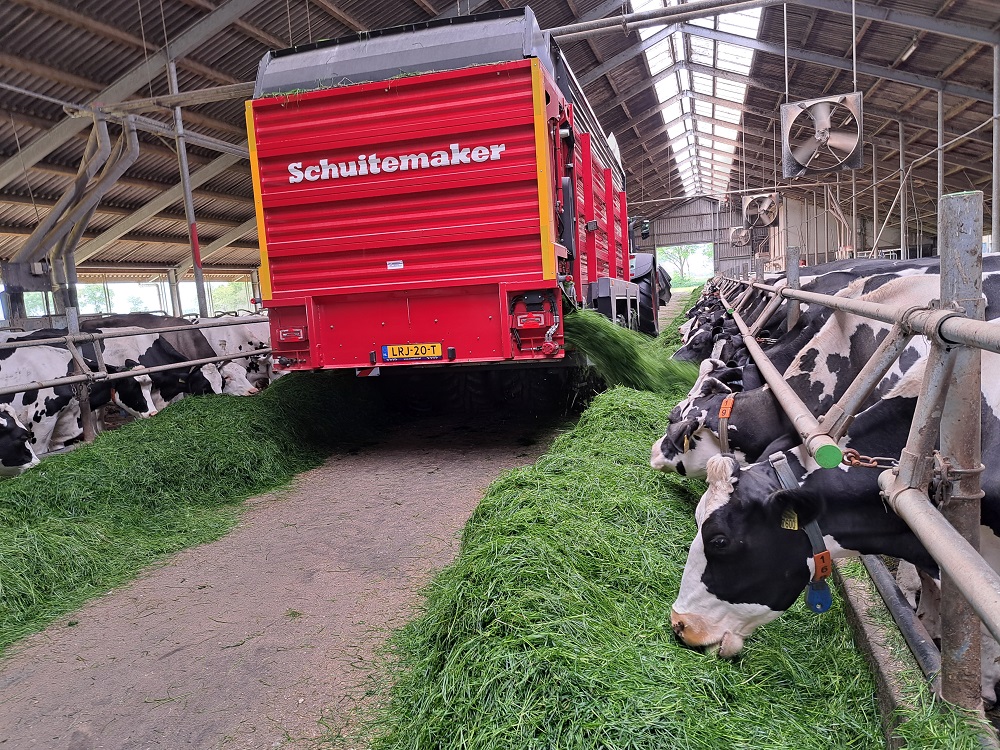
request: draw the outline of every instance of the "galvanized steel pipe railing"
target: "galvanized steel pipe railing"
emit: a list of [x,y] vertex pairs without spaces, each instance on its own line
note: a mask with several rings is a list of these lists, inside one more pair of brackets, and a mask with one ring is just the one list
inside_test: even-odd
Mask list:
[[[110,373],[102,370],[84,372],[80,374],[10,386],[0,387],[0,396],[56,386],[118,380],[141,375],[199,366],[249,357],[268,356],[273,352],[270,347],[156,366],[135,368],[125,371]],[[259,316],[221,318],[200,322],[196,325],[184,325],[150,329],[132,330],[109,329],[99,333],[83,332],[63,336],[29,340],[0,342],[0,349],[23,348],[38,346],[66,346],[71,349],[75,344],[100,341],[105,339],[188,331],[200,328],[212,328],[263,322],[268,322],[268,318]],[[99,346],[94,348],[99,367],[104,365]]]
[[899,322],[907,326],[913,332],[933,338],[939,338],[950,344],[961,344],[1000,353],[1000,325],[966,318],[956,311],[906,308],[797,290],[754,282],[748,282],[735,279],[741,285],[746,284],[756,289],[779,294],[786,298],[823,306],[892,324]]
[[756,8],[761,8],[790,2],[794,3],[798,0],[745,0],[741,2],[737,0],[693,0],[692,2],[653,10],[623,14],[607,18],[555,27],[545,30],[560,43],[578,40],[592,35],[617,31],[628,31],[641,27],[692,20],[704,17]]
[[[785,381],[783,376],[769,360],[738,312],[733,311],[732,315],[742,335],[743,341],[760,372],[800,436],[806,449],[823,468],[833,468],[841,463],[843,456],[842,450],[835,441],[822,434],[816,434],[819,422],[794,391]],[[720,297],[725,307],[730,308],[725,297]]]

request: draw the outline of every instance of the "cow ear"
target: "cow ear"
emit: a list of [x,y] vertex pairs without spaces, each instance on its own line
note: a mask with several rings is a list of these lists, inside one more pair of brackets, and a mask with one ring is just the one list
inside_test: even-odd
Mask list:
[[699,369],[699,375],[701,376],[708,375],[718,369],[724,368],[724,364],[721,360],[709,358],[701,362]]
[[775,492],[768,498],[768,503],[777,515],[787,518],[794,514],[799,528],[817,519],[822,509],[822,502],[814,495],[805,492],[800,488],[787,490],[783,489]]
[[711,396],[717,394],[728,394],[733,393],[733,389],[725,383],[713,377],[708,377],[702,382],[700,396],[705,397]]

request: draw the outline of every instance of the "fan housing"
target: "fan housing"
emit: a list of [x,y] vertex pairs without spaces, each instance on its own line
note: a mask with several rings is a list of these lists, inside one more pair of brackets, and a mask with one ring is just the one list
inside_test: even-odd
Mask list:
[[772,225],[777,221],[780,203],[780,199],[777,193],[743,196],[743,214],[746,225],[750,227],[763,227]]
[[781,105],[782,141],[782,173],[785,178],[795,178],[805,174],[857,169],[862,166],[863,151],[861,135],[863,118],[861,91],[848,94],[785,104]]
[[733,246],[738,247],[744,247],[750,244],[751,240],[751,231],[749,227],[733,227],[730,236],[730,241]]

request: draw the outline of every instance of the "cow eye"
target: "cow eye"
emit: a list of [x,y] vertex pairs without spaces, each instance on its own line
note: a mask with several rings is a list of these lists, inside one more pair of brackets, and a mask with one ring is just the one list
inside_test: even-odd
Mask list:
[[708,545],[715,550],[718,551],[724,550],[729,544],[729,540],[724,534],[717,534],[708,540]]

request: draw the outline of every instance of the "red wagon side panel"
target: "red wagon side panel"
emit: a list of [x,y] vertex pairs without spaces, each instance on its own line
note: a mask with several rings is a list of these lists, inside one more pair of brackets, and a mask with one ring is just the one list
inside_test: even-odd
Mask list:
[[501,278],[508,280],[536,278],[541,274],[538,195],[530,60],[519,62],[257,100],[253,103],[263,211],[274,297],[374,288],[454,280]]

